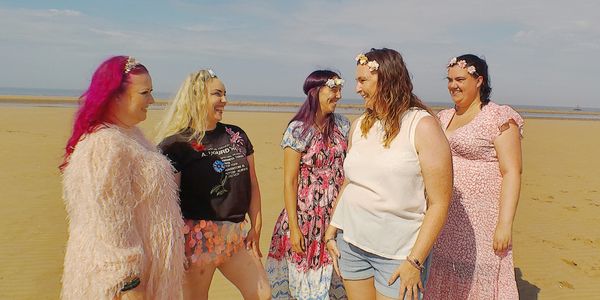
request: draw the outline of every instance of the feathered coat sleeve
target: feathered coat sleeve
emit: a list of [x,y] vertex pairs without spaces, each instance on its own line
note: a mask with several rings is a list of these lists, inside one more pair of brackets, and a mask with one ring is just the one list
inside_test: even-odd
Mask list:
[[90,217],[95,223],[90,233],[95,236],[91,239],[96,241],[93,246],[95,268],[101,282],[107,284],[108,294],[113,295],[121,288],[121,284],[128,276],[140,276],[143,262],[143,250],[141,237],[136,229],[134,217],[135,210],[139,199],[136,199],[136,187],[133,183],[133,172],[136,168],[132,166],[137,161],[132,153],[136,153],[122,136],[109,134],[108,130],[103,130],[90,140],[87,165],[81,166],[83,173],[83,183],[90,185],[86,187],[90,192]]

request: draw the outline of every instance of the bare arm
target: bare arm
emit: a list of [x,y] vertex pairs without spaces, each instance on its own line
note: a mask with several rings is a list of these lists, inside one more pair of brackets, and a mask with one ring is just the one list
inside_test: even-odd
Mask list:
[[293,252],[302,253],[305,251],[304,239],[299,226],[297,212],[298,180],[301,157],[301,153],[287,146],[284,150],[284,206],[287,214],[290,231],[290,238]]
[[290,227],[298,227],[298,221],[296,212],[297,208],[298,177],[299,173],[301,154],[289,147],[284,148],[284,203],[285,209],[288,215],[289,223]]
[[445,223],[452,193],[453,180],[452,159],[449,144],[437,121],[432,117],[424,117],[417,126],[415,137],[415,145],[417,149],[427,196],[427,210],[418,236],[410,255],[422,262],[426,259],[442,228]]
[[522,158],[520,134],[518,126],[514,122],[509,122],[508,128],[504,131],[495,139],[494,144],[499,162],[500,171],[502,178],[498,221],[494,238],[493,247],[497,254],[507,250],[512,241],[512,226],[520,194],[522,165]]
[[[423,178],[427,197],[427,210],[415,243],[407,259],[417,259],[421,264],[426,259],[438,236],[445,223],[452,192],[453,181],[452,160],[449,144],[437,121],[434,117],[428,116],[421,119],[417,125],[415,137],[415,144]],[[411,299],[417,299],[418,291],[423,289],[419,270],[405,260],[387,282],[391,284],[400,276],[400,298],[404,300],[404,292]]]
[[246,240],[247,247],[252,249],[258,257],[262,257],[259,245],[262,225],[261,196],[258,181],[255,169],[254,156],[252,155],[247,156],[249,168],[251,184],[251,198],[249,210],[248,214],[250,218],[251,227]]

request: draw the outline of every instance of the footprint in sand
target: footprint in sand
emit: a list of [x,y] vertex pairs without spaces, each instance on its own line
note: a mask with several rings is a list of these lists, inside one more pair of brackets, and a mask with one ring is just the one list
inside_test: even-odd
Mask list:
[[575,241],[580,241],[587,246],[591,246],[592,248],[596,248],[596,245],[595,245],[593,240],[587,238],[583,238],[575,237],[570,240]]
[[559,281],[559,285],[561,288],[565,288],[574,289],[574,286],[570,283],[567,281]]
[[594,199],[586,198],[584,199],[589,202],[588,204],[592,206],[600,207],[600,204],[594,202],[596,201]]
[[571,266],[573,267],[577,267],[578,265],[577,263],[572,260],[568,260],[568,259],[561,258],[562,261],[566,263],[566,264]]
[[574,206],[567,206],[563,208],[570,211],[576,211],[578,210],[576,206],[572,205]]
[[564,250],[565,249],[561,244],[551,241],[543,239],[540,240],[540,241],[545,244],[548,244],[554,249]]

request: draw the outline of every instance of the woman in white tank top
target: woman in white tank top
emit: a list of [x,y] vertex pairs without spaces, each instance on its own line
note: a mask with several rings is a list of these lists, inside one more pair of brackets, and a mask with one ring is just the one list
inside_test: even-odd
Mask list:
[[452,166],[449,146],[437,120],[412,91],[410,76],[401,56],[396,50],[382,48],[357,56],[356,81],[356,90],[365,100],[365,113],[353,122],[349,137],[348,152],[344,165],[347,179],[338,196],[338,202],[330,225],[325,235],[327,248],[334,260],[336,272],[341,273],[349,299],[395,299],[402,298],[418,299],[423,291],[424,263],[446,219],[452,188]]

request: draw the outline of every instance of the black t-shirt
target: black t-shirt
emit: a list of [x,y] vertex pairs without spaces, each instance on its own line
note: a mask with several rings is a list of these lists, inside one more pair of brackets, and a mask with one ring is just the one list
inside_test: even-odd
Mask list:
[[181,174],[180,198],[182,214],[187,219],[240,222],[244,220],[249,207],[251,196],[251,183],[247,156],[254,153],[253,147],[245,132],[239,127],[227,124],[218,123],[213,131],[207,131],[200,146],[189,142],[190,130],[168,137],[160,143],[159,147]]

